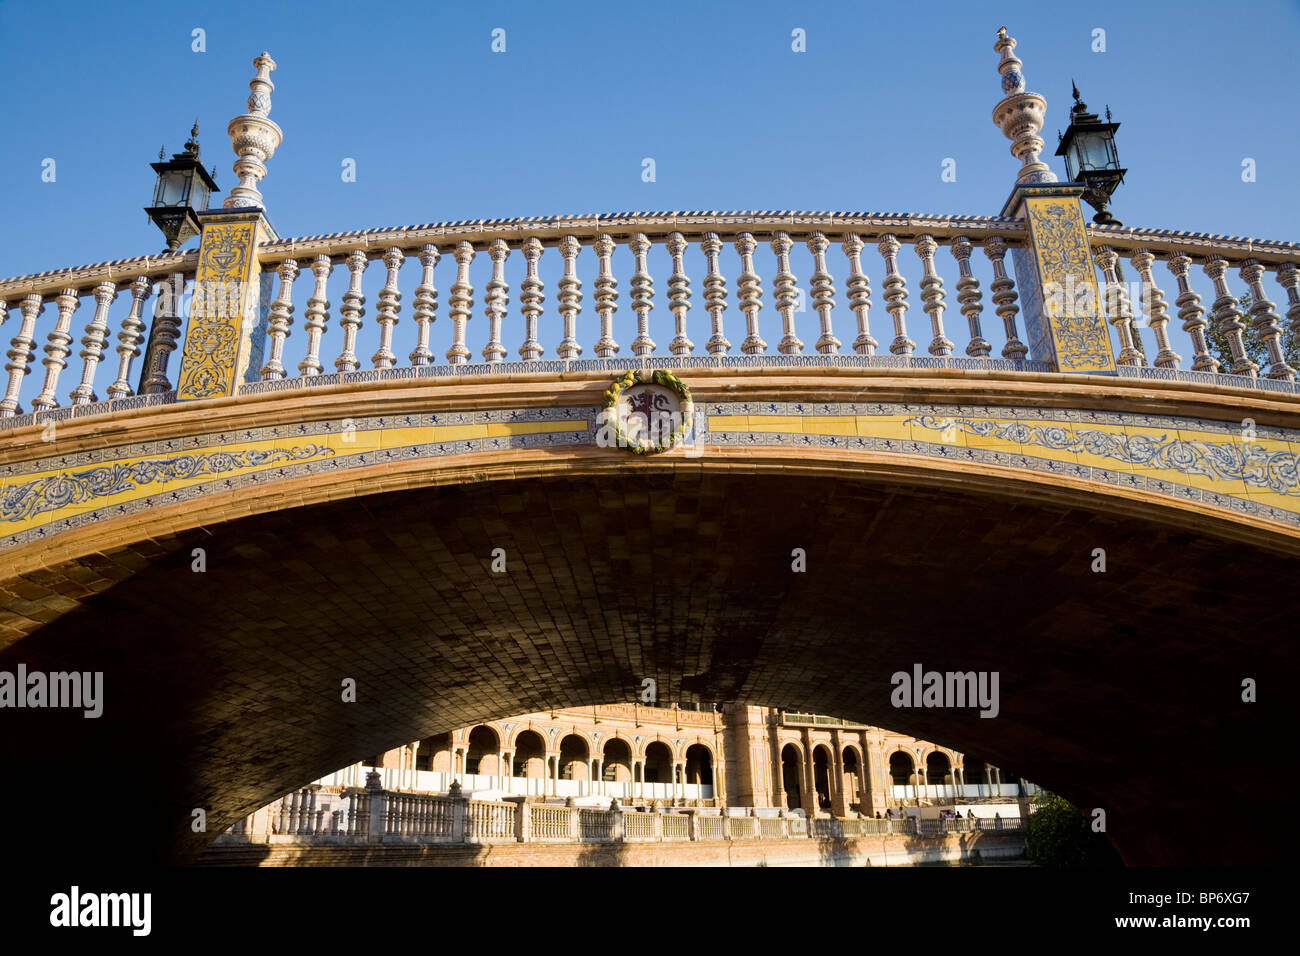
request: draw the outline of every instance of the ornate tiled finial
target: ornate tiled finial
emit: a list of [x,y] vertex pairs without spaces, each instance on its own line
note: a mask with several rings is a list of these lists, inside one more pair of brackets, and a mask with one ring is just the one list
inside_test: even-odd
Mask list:
[[1003,26],[998,32],[994,49],[1001,57],[998,66],[1004,97],[994,109],[993,120],[1008,139],[1012,140],[1011,153],[1023,163],[1017,180],[1018,184],[1056,182],[1057,178],[1046,163],[1041,161],[1039,156],[1045,144],[1038,134],[1044,124],[1046,99],[1037,93],[1027,92],[1024,77],[1021,71],[1022,61],[1013,54],[1017,41],[1008,35]]
[[252,62],[258,72],[250,82],[250,94],[247,102],[248,112],[231,120],[227,128],[232,147],[238,158],[232,167],[239,180],[223,203],[223,208],[262,207],[263,203],[258,185],[267,173],[265,162],[270,159],[282,141],[283,135],[279,126],[268,118],[271,110],[271,93],[275,87],[268,76],[277,66],[268,53],[264,52]]

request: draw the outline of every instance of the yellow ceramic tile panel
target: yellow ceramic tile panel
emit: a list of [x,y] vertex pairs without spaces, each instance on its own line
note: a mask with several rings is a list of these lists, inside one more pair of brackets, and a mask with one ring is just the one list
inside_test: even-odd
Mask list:
[[[57,476],[71,477],[91,470],[155,459],[173,459],[224,452],[234,454],[258,451],[303,449],[298,457],[281,456],[266,462],[228,469],[215,474],[207,472],[188,478],[137,485],[117,493],[69,503],[55,510],[39,512],[19,520],[0,524],[0,533],[12,533],[47,524],[72,515],[113,506],[140,498],[216,480],[239,477],[252,472],[268,471],[306,461],[314,461],[424,443],[531,434],[586,431],[586,421],[496,423],[375,430],[357,429],[348,439],[340,432],[323,435],[305,436],[208,446],[204,448],[106,461],[94,465],[54,470],[20,476],[0,486],[0,496],[8,496],[13,489],[37,481]],[[321,451],[308,455],[305,450],[314,445]]]

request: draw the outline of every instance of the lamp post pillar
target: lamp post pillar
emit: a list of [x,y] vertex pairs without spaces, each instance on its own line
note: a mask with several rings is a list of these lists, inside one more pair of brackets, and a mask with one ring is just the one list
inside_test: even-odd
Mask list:
[[1000,215],[1025,221],[1028,242],[1011,250],[1026,327],[1031,360],[1049,362],[1056,371],[1102,374],[1117,374],[1108,331],[1100,305],[1094,265],[1079,198],[1086,188],[1080,184],[1062,184],[1039,157],[1045,143],[1038,134],[1044,122],[1046,101],[1040,94],[1027,92],[1020,59],[1013,54],[1017,42],[1001,28],[994,48],[1001,56],[998,66],[1004,98],[995,107],[992,120],[1012,142],[1011,152],[1022,164],[1015,186]]
[[252,62],[257,72],[251,82],[247,113],[232,119],[227,129],[236,158],[233,168],[239,179],[220,209],[200,212],[201,236],[193,299],[189,311],[177,388],[178,401],[235,395],[241,384],[259,380],[267,334],[274,270],[262,271],[257,254],[258,246],[279,239],[266,216],[258,185],[267,173],[265,164],[283,140],[280,127],[269,119],[273,86],[269,77],[276,64],[265,52]]

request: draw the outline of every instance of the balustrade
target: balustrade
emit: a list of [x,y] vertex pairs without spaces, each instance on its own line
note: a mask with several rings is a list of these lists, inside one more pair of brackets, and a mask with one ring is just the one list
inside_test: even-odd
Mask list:
[[[261,269],[279,286],[267,307],[264,363],[240,389],[244,395],[365,376],[473,373],[499,368],[557,370],[583,361],[585,339],[600,367],[833,364],[1051,371],[1045,362],[1030,362],[1017,325],[1024,302],[1006,264],[1006,253],[1026,242],[1023,222],[1010,219],[748,214],[744,216],[645,216],[513,224],[460,224],[267,242],[258,249]],[[1295,392],[1295,370],[1284,352],[1285,332],[1300,333],[1300,250],[1294,244],[1215,239],[1185,233],[1107,230],[1093,233],[1103,310],[1115,330],[1117,363],[1121,376],[1182,379]],[[0,317],[13,321],[0,417],[12,424],[107,411],[115,403],[166,404],[178,372],[175,356],[192,299],[222,294],[220,290],[193,289],[194,252],[106,264],[0,281]],[[902,250],[914,245],[921,304],[932,326],[927,356],[918,356],[907,328],[909,289]],[[956,266],[955,297],[970,334],[962,357],[945,331],[946,291],[938,251],[946,245]],[[881,356],[871,328],[872,278],[861,254],[874,241],[885,310],[894,326],[887,354]],[[626,263],[635,332],[630,357],[620,358],[614,322],[619,303],[616,264]],[[1170,337],[1170,310],[1156,272],[1162,261],[1176,284],[1173,306],[1193,355],[1187,373]],[[698,350],[688,328],[694,262],[700,263],[708,338]],[[653,336],[654,274],[662,264],[667,285],[669,346],[660,351]],[[839,272],[856,330],[849,355],[834,333],[835,273]],[[1003,324],[1002,346],[987,339],[981,324],[985,303],[974,251],[983,247],[991,308]],[[481,364],[470,365],[469,327],[479,278],[485,318]],[[303,336],[293,336],[295,279],[310,269],[313,282],[304,306]],[[439,333],[437,271],[450,267],[449,326]],[[768,308],[780,317],[781,338],[772,355],[760,329]],[[742,315],[746,334],[736,350],[725,330],[729,306]],[[548,322],[544,291],[548,267],[557,282],[556,323]],[[83,301],[92,311],[74,355],[74,318]],[[594,282],[594,317],[584,323],[583,272]],[[1231,354],[1226,369],[1212,352],[1211,323]],[[406,278],[414,284],[410,323],[399,321]],[[377,301],[373,328],[363,324],[368,283]],[[511,312],[509,273],[520,271],[518,312]],[[325,377],[321,353],[333,341],[336,375]],[[447,335],[446,363],[435,361],[434,334]],[[1262,376],[1248,353],[1256,340],[1268,364]],[[519,362],[506,361],[511,329],[518,329]],[[1156,344],[1150,359],[1138,347],[1143,326]],[[1267,297],[1270,273],[1284,296],[1282,308]],[[373,346],[372,369],[361,370],[363,338]],[[331,286],[340,300],[336,324],[330,322]],[[763,273],[771,274],[771,304],[764,308]],[[806,352],[800,333],[816,334],[815,352]],[[40,346],[43,375],[29,378]],[[734,305],[728,298],[728,274],[736,286]],[[371,259],[380,259],[384,269],[367,270]],[[1210,286],[1194,287],[1200,273]],[[133,375],[143,379],[136,397]]]
[[[279,843],[477,843],[526,841],[545,843],[674,842],[728,840],[782,840],[796,838],[835,840],[880,836],[940,836],[953,833],[1020,831],[1024,823],[1019,817],[875,818],[806,818],[799,814],[759,815],[757,811],[725,815],[697,811],[632,812],[613,808],[574,807],[523,801],[473,800],[459,796],[352,788],[330,789],[315,784],[286,793],[279,801],[231,826],[217,841],[243,843],[270,840]],[[377,822],[377,831],[371,828],[372,816]]]

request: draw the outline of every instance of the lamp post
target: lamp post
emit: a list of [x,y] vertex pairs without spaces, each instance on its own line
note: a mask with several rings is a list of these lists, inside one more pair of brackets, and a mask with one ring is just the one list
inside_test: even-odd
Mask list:
[[1098,115],[1088,112],[1086,104],[1082,102],[1077,87],[1072,83],[1074,103],[1070,113],[1070,125],[1060,140],[1056,155],[1063,156],[1070,181],[1081,183],[1087,188],[1081,197],[1097,211],[1092,221],[1101,225],[1123,226],[1105,207],[1127,171],[1119,165],[1114,135],[1120,124],[1111,121],[1108,107],[1106,113],[1106,122],[1102,122]]
[[153,205],[144,209],[151,220],[162,232],[167,242],[166,252],[174,252],[181,244],[200,233],[201,229],[197,213],[207,208],[209,195],[217,190],[215,180],[199,160],[198,127],[196,120],[183,152],[175,154],[167,161],[163,161],[164,151],[160,149],[159,161],[151,164],[157,175]]

